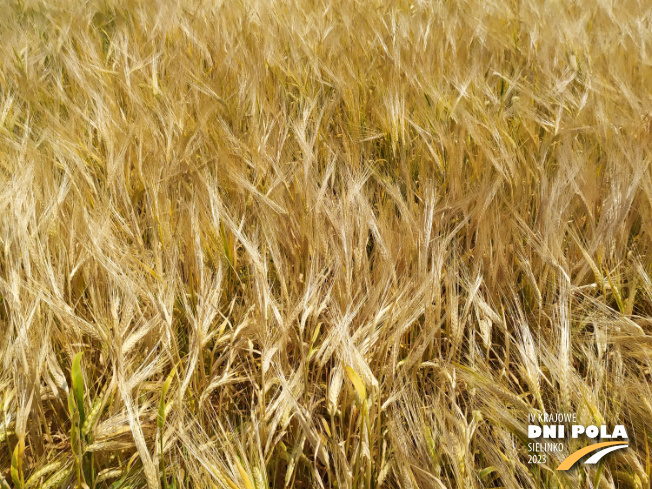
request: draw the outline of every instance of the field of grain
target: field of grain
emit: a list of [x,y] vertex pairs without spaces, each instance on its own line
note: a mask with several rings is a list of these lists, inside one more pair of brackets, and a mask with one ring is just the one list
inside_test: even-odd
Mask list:
[[[652,6],[646,0],[486,0],[175,0],[0,0],[0,488],[168,489],[359,488],[650,488],[652,454]],[[587,440],[573,440],[541,465],[528,464],[528,415],[574,412],[583,424],[626,425],[630,445],[598,463],[556,472],[558,463]]]

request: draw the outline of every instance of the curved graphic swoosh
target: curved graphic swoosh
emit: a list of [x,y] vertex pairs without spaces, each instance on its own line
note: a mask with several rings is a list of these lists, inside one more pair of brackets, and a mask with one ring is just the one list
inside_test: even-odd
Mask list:
[[[571,468],[579,459],[588,454],[606,447],[611,447],[617,445],[622,445],[618,448],[622,448],[629,445],[624,445],[622,441],[618,441],[616,442],[606,442],[594,444],[588,446],[576,451],[570,455],[558,466],[556,470],[567,470]],[[602,455],[597,459],[602,458]],[[587,462],[588,463],[596,463],[594,462]],[[606,456],[606,453],[602,454]]]
[[606,455],[611,452],[623,448],[625,448],[629,445],[625,444],[615,446],[606,448],[599,451],[593,455],[587,460],[583,463],[588,464],[595,464]]

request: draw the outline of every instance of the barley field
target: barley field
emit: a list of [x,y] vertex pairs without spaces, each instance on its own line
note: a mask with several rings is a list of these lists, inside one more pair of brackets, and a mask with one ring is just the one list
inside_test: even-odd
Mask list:
[[[652,4],[647,0],[368,0],[0,0],[0,488],[168,489],[361,488],[650,488],[652,472]],[[545,463],[529,464],[528,420],[544,413],[574,413],[582,425],[626,426],[630,444],[594,465],[579,464],[569,471],[555,470],[562,460],[589,440],[567,438],[563,451],[547,454]]]

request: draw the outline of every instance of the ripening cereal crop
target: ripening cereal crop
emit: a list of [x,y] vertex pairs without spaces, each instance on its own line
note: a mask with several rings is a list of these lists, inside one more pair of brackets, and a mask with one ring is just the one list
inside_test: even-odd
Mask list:
[[65,0],[0,0],[0,488],[290,489],[649,488],[652,473],[652,6],[645,0]]

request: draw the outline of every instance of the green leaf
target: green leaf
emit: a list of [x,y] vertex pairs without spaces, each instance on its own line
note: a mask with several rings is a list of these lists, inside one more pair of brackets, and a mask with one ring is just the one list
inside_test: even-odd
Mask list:
[[24,488],[24,478],[22,468],[22,461],[24,450],[24,439],[21,438],[15,447],[12,455],[11,466],[11,476],[13,481],[16,488]]
[[79,425],[83,426],[85,421],[84,402],[84,383],[80,363],[82,355],[82,352],[78,352],[74,358],[73,361],[71,373],[72,383],[72,387],[74,396],[79,414]]
[[483,469],[478,472],[478,476],[481,480],[482,479],[492,472],[497,471],[496,467],[490,466]]
[[594,482],[593,487],[599,487],[599,484],[601,480],[604,466],[603,464],[603,460],[602,459],[599,463],[594,479]]
[[158,414],[158,427],[162,431],[165,420],[165,409],[166,405],[165,400],[166,395],[171,385],[175,373],[175,369],[173,369],[168,376],[163,386],[159,405]]
[[123,485],[126,480],[129,473],[128,471],[125,471],[125,474],[117,481],[112,484],[110,489],[119,489]]

